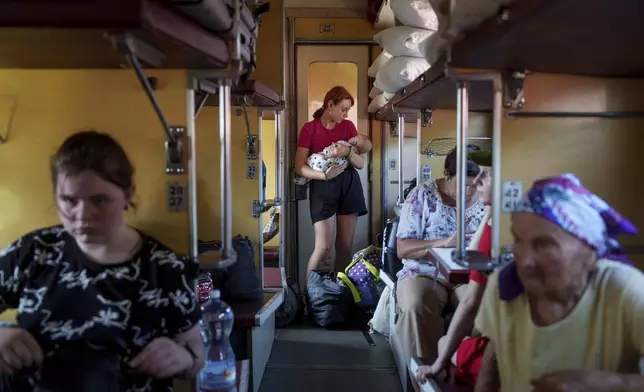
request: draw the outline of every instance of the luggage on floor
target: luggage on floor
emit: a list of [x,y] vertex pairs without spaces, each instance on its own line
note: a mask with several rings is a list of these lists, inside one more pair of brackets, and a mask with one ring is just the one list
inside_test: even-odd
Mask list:
[[[380,296],[380,270],[382,267],[382,249],[372,245],[355,253],[350,264],[345,270],[346,276],[350,282],[345,282],[353,292],[354,301],[358,306],[373,309],[377,306]],[[343,277],[339,273],[339,277]]]
[[338,326],[345,323],[350,320],[352,310],[355,309],[353,296],[350,289],[344,285],[339,283],[335,273],[327,270],[314,270],[310,272],[307,284],[307,304],[308,314],[317,325],[324,327]]
[[386,285],[382,293],[379,301],[372,318],[369,322],[369,325],[371,332],[377,332],[387,337],[390,337],[390,327],[389,323],[391,302],[392,296],[392,290],[388,287]]

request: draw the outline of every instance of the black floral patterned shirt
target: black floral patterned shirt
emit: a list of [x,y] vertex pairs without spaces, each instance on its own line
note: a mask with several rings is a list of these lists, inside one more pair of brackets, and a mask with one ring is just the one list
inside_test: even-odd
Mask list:
[[[116,265],[102,266],[90,261],[78,247],[74,239],[60,225],[35,231],[21,238],[0,252],[0,298],[6,308],[18,308],[18,326],[27,330],[38,340],[45,356],[43,371],[55,361],[60,365],[65,349],[80,345],[86,349],[116,353],[126,391],[172,391],[172,379],[159,380],[131,373],[125,364],[155,338],[163,336],[172,338],[194,327],[200,318],[194,287],[195,266],[177,255],[159,242],[142,234],[143,245],[133,258]],[[38,383],[38,374],[29,377],[30,383]]]

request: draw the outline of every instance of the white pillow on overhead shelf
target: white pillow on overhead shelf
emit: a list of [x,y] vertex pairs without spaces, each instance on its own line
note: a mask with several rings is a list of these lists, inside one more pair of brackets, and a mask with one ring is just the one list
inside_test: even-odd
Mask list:
[[[406,26],[397,26],[391,28],[385,29],[374,36],[374,40],[387,52],[394,57],[404,56],[421,58],[425,57],[425,49],[430,38],[435,34],[435,30],[430,30]],[[382,67],[389,65],[393,59],[389,59]]]
[[370,90],[369,94],[369,98],[374,99],[379,95],[380,95],[384,92],[383,91],[375,87],[374,87]]
[[382,95],[384,94],[379,94],[381,95],[376,96],[370,103],[368,107],[368,112],[370,113],[374,113],[387,104],[388,100]]
[[374,99],[379,95],[383,95],[385,99],[389,101],[390,100],[395,96],[395,93],[384,92],[381,90],[375,87],[373,87],[370,92],[369,94],[369,98]]
[[[441,16],[429,0],[390,0],[390,7],[396,19],[406,26],[414,27],[431,30],[438,30],[440,22]],[[440,3],[435,0],[433,0],[434,3]]]
[[381,54],[376,58],[368,69],[368,76],[374,79],[379,69],[385,64],[392,58],[392,55],[387,52],[383,50]]
[[384,66],[380,69],[374,83],[374,87],[384,92],[394,94],[407,86],[430,68],[430,64],[423,58],[404,56],[393,58]]
[[383,92],[382,94],[384,98],[388,101],[389,101],[396,95],[393,93]]

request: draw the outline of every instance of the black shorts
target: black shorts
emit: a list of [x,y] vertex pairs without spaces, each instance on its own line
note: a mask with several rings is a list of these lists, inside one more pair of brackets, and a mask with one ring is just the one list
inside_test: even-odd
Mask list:
[[313,223],[325,220],[335,215],[344,215],[357,214],[362,217],[368,213],[359,174],[355,168],[349,167],[338,176],[328,181],[315,180],[311,180],[309,192],[310,210],[311,218]]

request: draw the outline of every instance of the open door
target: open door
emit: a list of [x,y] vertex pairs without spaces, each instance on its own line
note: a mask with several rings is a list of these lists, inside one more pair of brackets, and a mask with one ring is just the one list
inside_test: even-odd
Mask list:
[[[311,120],[313,112],[323,105],[323,97],[329,89],[337,85],[343,86],[354,96],[355,104],[349,113],[349,120],[353,121],[357,128],[359,133],[368,135],[368,81],[367,70],[369,66],[369,49],[367,45],[298,45],[296,49],[297,64],[296,69],[297,112],[298,136],[302,125],[306,122]],[[304,282],[307,264],[314,247],[314,233],[310,215],[308,196],[306,200],[301,200],[297,202],[298,219],[297,223],[298,249],[298,280],[302,286]],[[358,218],[353,247],[354,252],[368,246],[370,237],[369,228],[369,215]],[[368,157],[365,153],[365,167],[359,172],[367,205],[369,207],[370,185],[368,177],[369,169]]]

